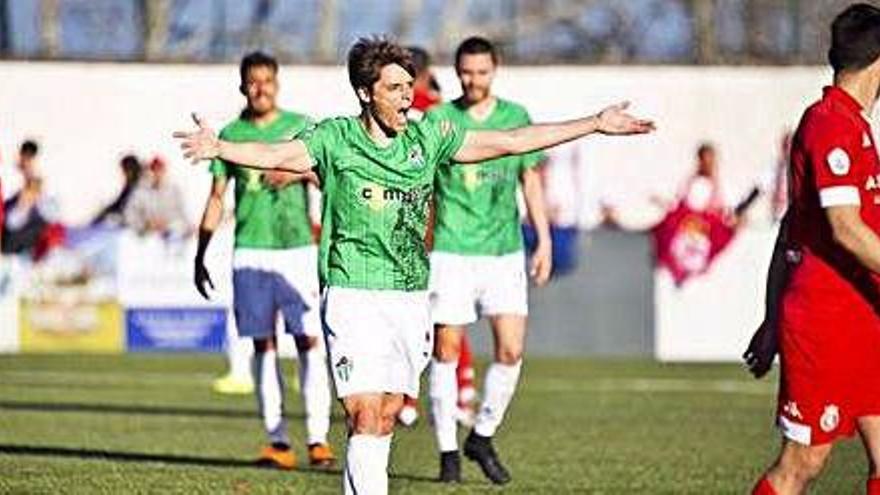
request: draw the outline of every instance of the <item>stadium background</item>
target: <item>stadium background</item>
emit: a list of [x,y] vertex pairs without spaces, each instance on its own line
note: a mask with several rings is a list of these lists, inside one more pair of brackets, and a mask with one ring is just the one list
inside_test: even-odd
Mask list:
[[[183,163],[170,132],[189,125],[189,112],[197,111],[218,127],[241,109],[236,62],[242,53],[260,47],[282,60],[280,105],[318,118],[358,110],[341,63],[348,45],[359,35],[388,31],[431,50],[444,97],[454,97],[459,89],[449,59],[457,40],[471,34],[489,35],[503,46],[504,62],[494,92],[525,105],[536,120],[568,118],[624,98],[660,124],[657,134],[626,142],[587,139],[552,151],[550,169],[557,172],[554,192],[565,213],[560,222],[577,228],[577,266],[545,290],[533,292],[529,344],[537,378],[524,382],[521,421],[547,414],[536,394],[580,410],[584,394],[629,402],[628,393],[648,392],[653,401],[635,408],[646,415],[691,406],[699,418],[700,405],[721,396],[746,403],[729,436],[749,427],[769,455],[772,383],[752,384],[733,365],[663,366],[650,361],[735,361],[762,315],[763,279],[776,230],[766,199],[751,210],[747,226],[706,273],[677,288],[654,263],[648,230],[664,214],[649,199],[653,194],[673,198],[693,170],[696,145],[707,140],[719,147],[723,190],[736,199],[767,178],[779,156],[779,140],[830,77],[823,64],[828,20],[848,2],[781,0],[559,0],[540,2],[525,0],[288,0],[220,1],[198,0],[0,0],[0,177],[7,197],[20,186],[13,164],[18,143],[29,137],[41,142],[40,165],[49,191],[57,198],[63,223],[81,226],[114,196],[121,182],[115,165],[123,154],[160,155],[168,161],[171,180],[183,188],[188,218],[196,225],[210,181],[205,170]],[[54,454],[24,447],[44,443],[54,429],[23,428],[24,414],[63,411],[65,406],[132,400],[106,391],[147,377],[143,400],[172,408],[178,399],[148,386],[164,372],[194,390],[221,366],[219,356],[179,354],[187,350],[220,350],[225,332],[231,223],[227,222],[212,247],[209,261],[220,289],[213,303],[200,301],[190,283],[193,241],[171,243],[126,232],[102,232],[71,251],[74,262],[43,267],[7,255],[0,259],[0,352],[35,356],[0,356],[1,462],[7,461],[0,488],[40,491],[32,485],[16,485],[34,457]],[[703,490],[740,492],[762,462],[740,462],[744,469],[667,487],[667,494]],[[80,464],[57,469],[87,470],[89,447],[108,442],[95,422],[97,438],[70,440]],[[653,492],[645,485],[562,483],[574,492],[585,486],[602,493]],[[205,410],[249,411],[249,401],[234,403],[206,396],[196,402]],[[84,285],[70,285],[70,263],[99,264]],[[68,396],[21,390],[40,382],[48,389],[71,383],[79,390]],[[617,209],[623,229],[598,225],[603,204]],[[837,469],[825,487],[839,486],[855,476],[852,466]],[[686,416],[658,418],[661,439]],[[90,354],[148,350],[148,356],[96,358]],[[719,435],[716,412],[705,420],[704,436]],[[102,369],[122,377],[108,385],[91,373]],[[745,459],[762,450],[739,445],[733,454]],[[474,332],[477,349],[488,351],[487,332]],[[533,493],[542,482],[538,473],[520,489]],[[402,477],[396,486],[417,489],[421,480]],[[106,414],[106,409],[85,407],[80,413]],[[142,461],[175,463],[157,454]]]

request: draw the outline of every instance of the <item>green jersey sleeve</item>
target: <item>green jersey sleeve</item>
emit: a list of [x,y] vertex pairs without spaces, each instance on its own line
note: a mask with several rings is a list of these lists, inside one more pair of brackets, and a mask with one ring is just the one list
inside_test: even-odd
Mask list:
[[449,118],[438,112],[430,112],[422,122],[425,132],[429,135],[436,148],[436,153],[435,157],[438,164],[443,164],[451,162],[456,154],[463,145],[466,131],[460,124],[453,119]]
[[340,138],[335,121],[335,119],[326,119],[317,124],[313,124],[298,137],[305,144],[307,151],[311,158],[313,165],[322,181],[332,172],[329,169],[333,164],[331,153],[335,146],[340,140]]

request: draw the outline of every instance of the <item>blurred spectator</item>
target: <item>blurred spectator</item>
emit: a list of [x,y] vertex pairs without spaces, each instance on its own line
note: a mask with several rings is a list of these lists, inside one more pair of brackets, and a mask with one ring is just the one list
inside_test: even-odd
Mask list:
[[742,224],[743,214],[759,195],[759,188],[753,188],[747,197],[731,210],[725,203],[719,179],[716,150],[712,144],[704,143],[699,146],[697,153],[697,169],[694,175],[688,179],[675,202],[666,206],[666,215],[652,230],[654,239],[657,264],[668,271],[679,286],[692,276],[704,273],[718,254],[727,247]]
[[773,171],[771,181],[767,188],[771,195],[771,200],[770,204],[771,212],[771,217],[774,222],[779,222],[786,212],[788,205],[788,172],[791,148],[793,137],[792,131],[786,129],[781,139],[779,153]]
[[440,87],[431,69],[431,58],[429,53],[425,49],[416,46],[412,46],[407,48],[412,55],[413,60],[416,71],[416,76],[413,85],[413,100],[410,112],[412,118],[419,120],[424,113],[429,109],[443,100],[440,91]]
[[103,209],[92,221],[92,225],[103,224],[118,226],[124,224],[124,214],[126,206],[135,190],[142,173],[142,167],[137,157],[130,154],[123,157],[119,163],[120,170],[122,173],[124,182],[123,187],[116,199]]
[[58,209],[55,202],[45,191],[42,177],[39,175],[36,160],[39,150],[38,144],[30,139],[20,145],[17,167],[22,177],[22,188],[4,203],[5,218],[3,222],[2,245],[2,253],[29,253],[35,258],[39,258],[63,239],[63,229],[56,221]]
[[161,157],[154,157],[148,167],[145,177],[139,181],[124,210],[125,224],[141,234],[148,234],[152,233],[167,237],[181,237],[189,235],[191,229],[185,214],[182,192],[178,187],[170,182],[167,177],[167,165]]

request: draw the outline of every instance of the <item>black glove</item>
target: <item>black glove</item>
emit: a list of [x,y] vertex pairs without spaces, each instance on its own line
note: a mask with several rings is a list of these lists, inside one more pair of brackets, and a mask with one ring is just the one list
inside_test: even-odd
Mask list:
[[747,348],[742,357],[748,370],[756,379],[760,379],[768,373],[772,367],[774,359],[778,352],[779,347],[778,334],[778,324],[774,322],[765,321],[758,328],[755,332]]
[[211,279],[209,272],[205,266],[203,260],[196,258],[194,265],[194,283],[198,292],[207,300],[211,299],[205,287],[206,283],[212,290],[216,290]]

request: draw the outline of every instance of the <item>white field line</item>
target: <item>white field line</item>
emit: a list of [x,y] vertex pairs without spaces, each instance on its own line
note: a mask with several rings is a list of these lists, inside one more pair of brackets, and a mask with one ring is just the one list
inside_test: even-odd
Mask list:
[[754,395],[762,396],[775,394],[777,389],[775,382],[771,381],[751,382],[737,380],[713,379],[646,378],[606,379],[565,380],[559,379],[538,379],[530,380],[526,378],[522,384],[523,390],[534,392],[618,392],[641,393],[708,393]]
[[216,374],[204,373],[164,372],[130,372],[116,373],[112,371],[65,371],[43,370],[9,370],[0,372],[0,385],[7,383],[30,383],[94,385],[96,386],[105,385],[146,384],[165,385],[171,384],[180,385],[210,383],[212,379],[216,378]]
[[[540,378],[530,379],[526,377],[521,384],[522,391],[545,393],[588,392],[667,393],[706,393],[752,395],[774,395],[777,389],[773,380],[753,381],[722,379],[697,379],[638,377],[632,378],[566,379]],[[0,384],[31,383],[91,385],[95,386],[106,385],[146,384],[155,385],[184,385],[209,383],[216,375],[208,373],[162,372],[127,372],[120,374],[109,372],[38,370],[9,370],[0,372]]]

